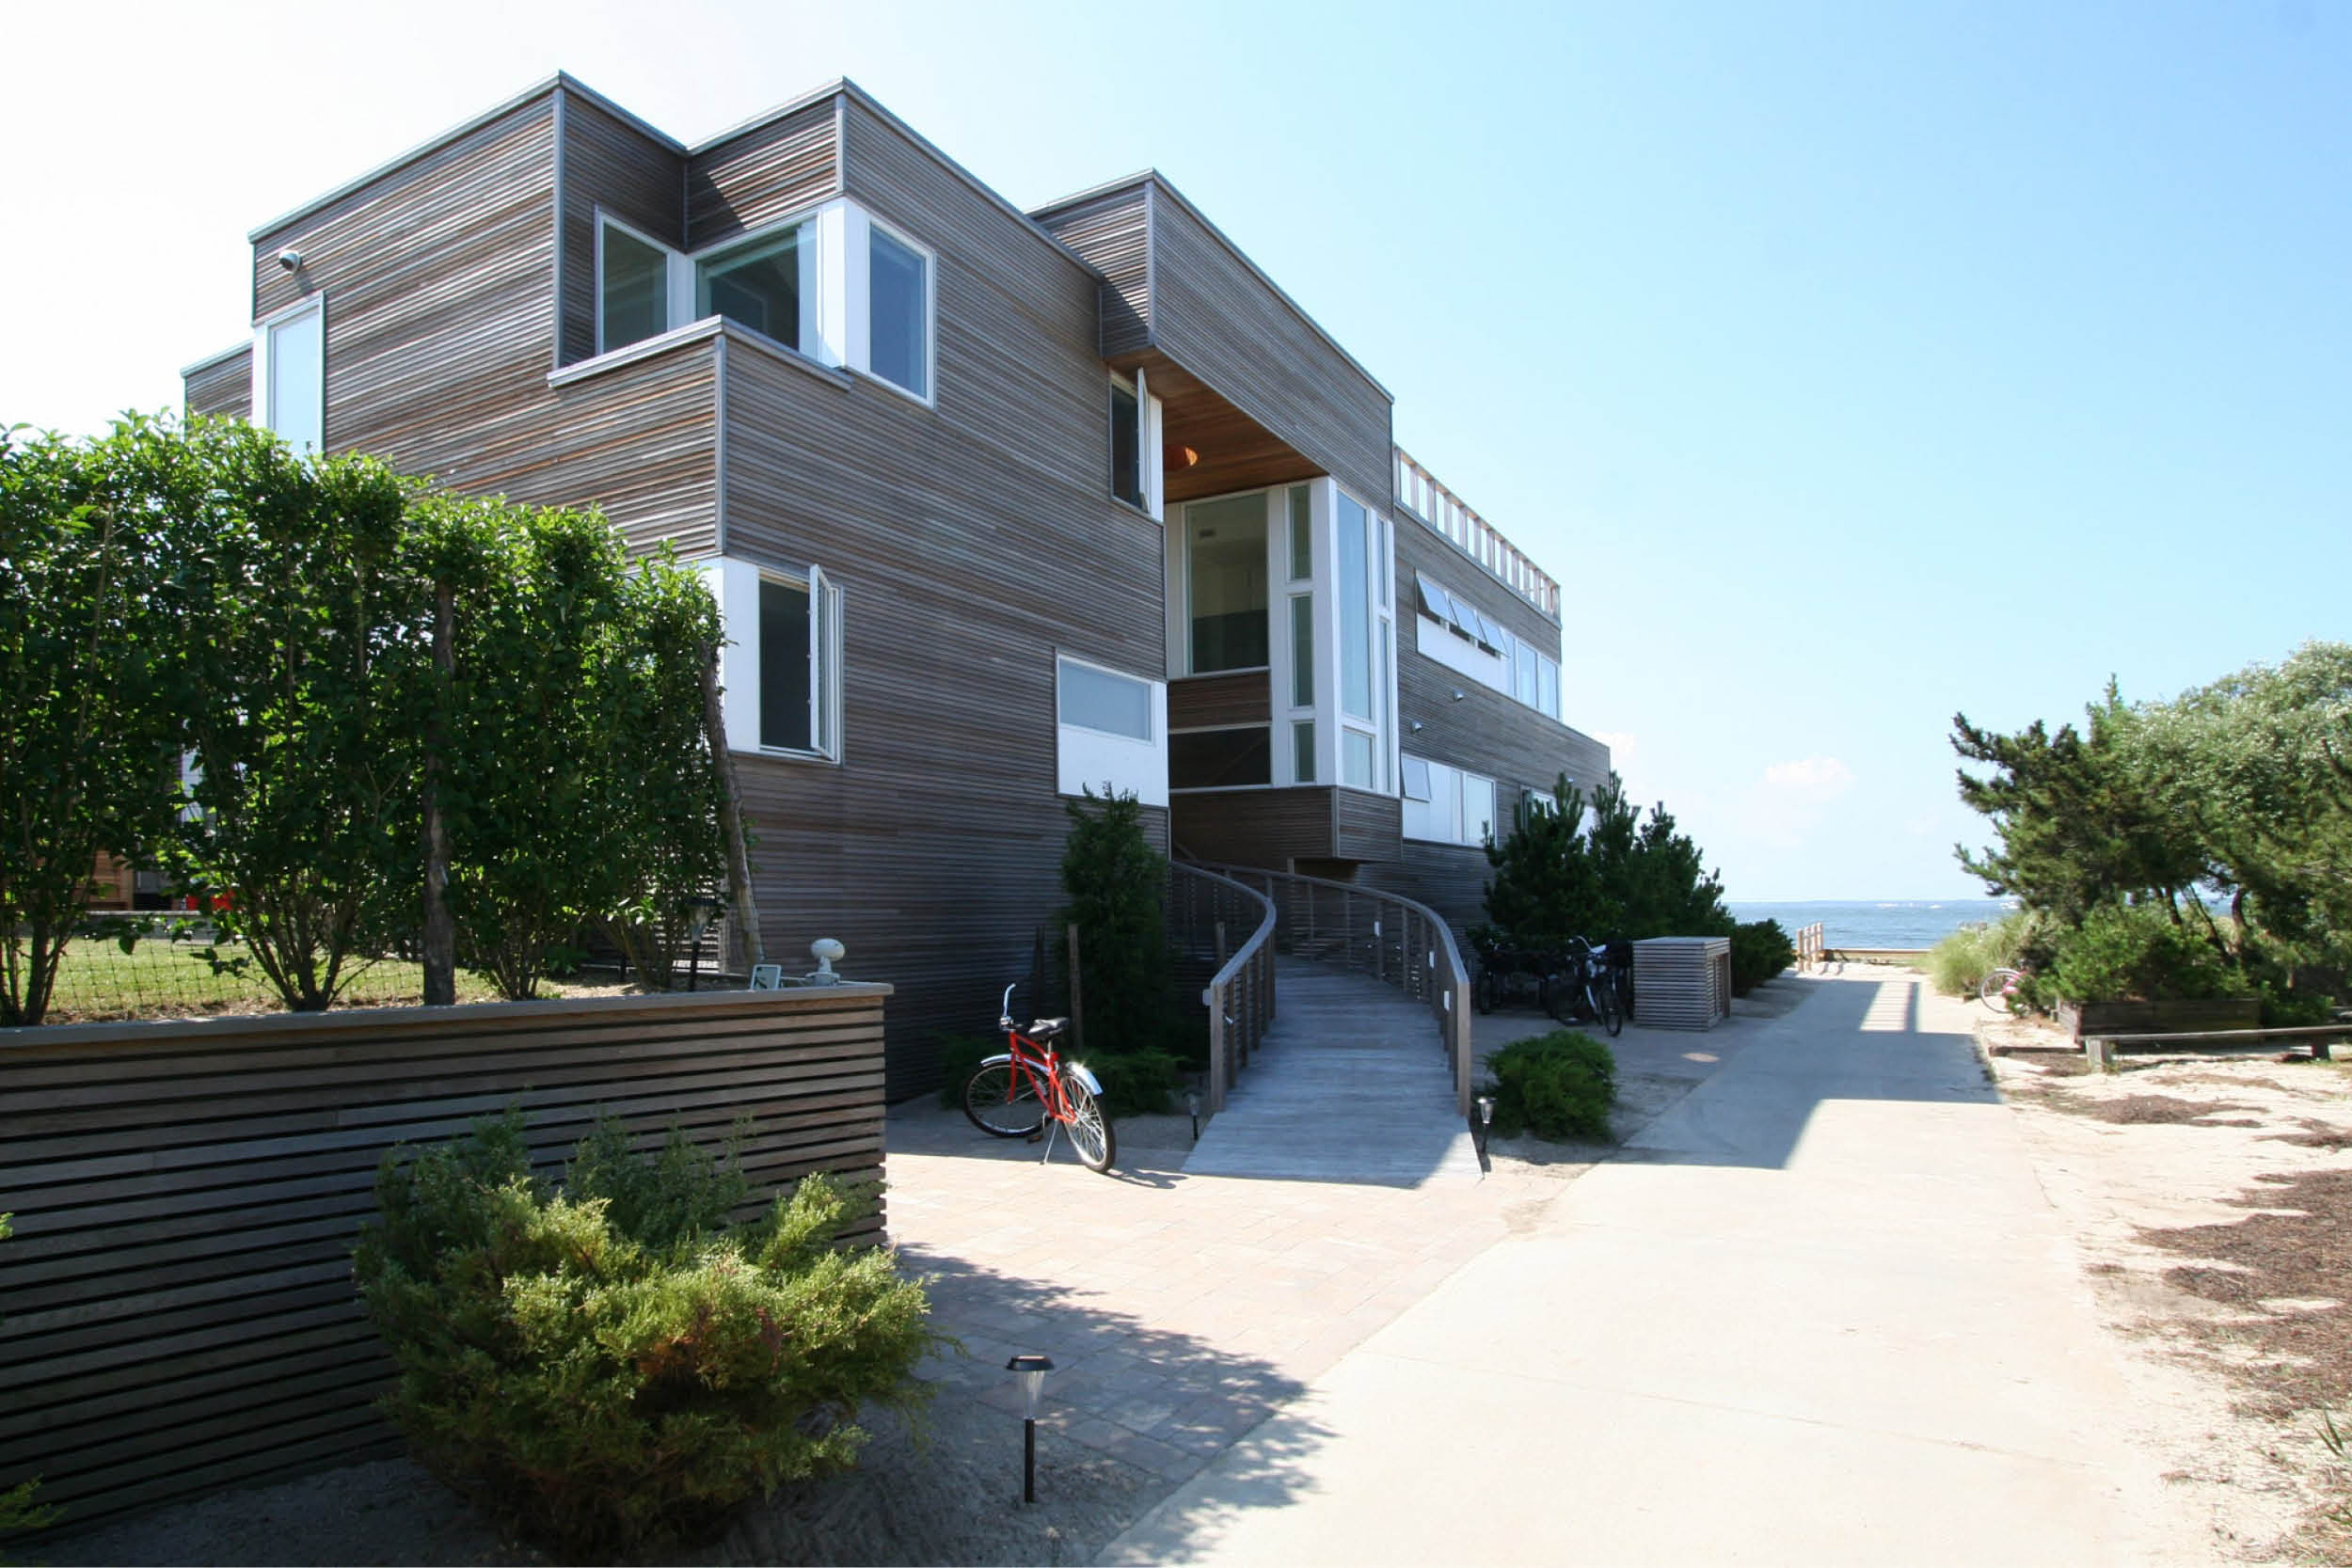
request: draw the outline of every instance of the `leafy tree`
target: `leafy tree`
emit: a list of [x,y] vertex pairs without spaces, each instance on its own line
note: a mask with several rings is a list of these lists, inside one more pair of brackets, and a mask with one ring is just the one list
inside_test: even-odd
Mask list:
[[1554,784],[1552,810],[1525,812],[1514,834],[1486,849],[1495,872],[1485,895],[1490,927],[1473,935],[1532,948],[1558,947],[1573,937],[1642,939],[1663,935],[1729,935],[1734,924],[1723,905],[1720,880],[1704,867],[1702,853],[1661,801],[1645,814],[1630,802],[1614,772],[1592,795],[1589,823],[1584,795],[1563,775]]
[[59,959],[88,908],[93,865],[101,852],[138,860],[173,823],[178,789],[174,738],[183,699],[181,622],[150,611],[167,579],[169,517],[151,503],[136,477],[174,436],[151,420],[129,420],[101,443],[80,443],[12,430],[0,433],[0,1026],[38,1025],[45,1016]]
[[1086,789],[1081,800],[1065,801],[1070,825],[1060,876],[1069,903],[1062,918],[1079,930],[1078,977],[1084,1012],[1082,1045],[1090,1050],[1131,1050],[1158,1043],[1168,1037],[1170,1020],[1164,905],[1167,862],[1152,846],[1142,827],[1141,807],[1134,794],[1106,793],[1102,798]]
[[145,612],[177,618],[186,677],[183,740],[191,761],[190,810],[161,847],[180,883],[214,898],[218,929],[246,948],[230,964],[254,964],[293,1011],[323,1010],[372,959],[397,918],[393,895],[410,863],[416,750],[403,725],[401,659],[390,634],[412,616],[412,593],[396,562],[411,484],[372,458],[299,458],[266,432],[236,421],[199,421],[180,438],[141,449],[138,483],[170,519],[172,588]]

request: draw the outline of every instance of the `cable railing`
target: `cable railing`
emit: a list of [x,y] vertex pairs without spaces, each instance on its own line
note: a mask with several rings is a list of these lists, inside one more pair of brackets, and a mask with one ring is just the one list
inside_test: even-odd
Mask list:
[[1276,1003],[1274,958],[1275,906],[1269,898],[1220,871],[1183,861],[1171,861],[1167,900],[1169,934],[1188,955],[1210,958],[1217,965],[1202,992],[1211,1033],[1206,1107],[1213,1112],[1223,1109],[1227,1091],[1248,1063],[1274,1018]]
[[1470,1115],[1475,1065],[1472,1049],[1470,975],[1449,927],[1432,910],[1401,895],[1322,879],[1257,868],[1214,863],[1200,868],[1254,891],[1262,887],[1272,907],[1276,946],[1281,951],[1369,974],[1426,1004],[1435,1017],[1451,1067],[1460,1115]]

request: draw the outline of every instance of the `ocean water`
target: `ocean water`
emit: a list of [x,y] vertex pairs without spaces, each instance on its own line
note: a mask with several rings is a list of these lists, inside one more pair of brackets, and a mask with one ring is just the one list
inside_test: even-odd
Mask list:
[[1726,902],[1731,912],[1742,922],[1770,918],[1776,920],[1792,934],[1802,926],[1820,923],[1829,947],[1881,948],[1928,948],[1963,925],[1997,919],[2012,907],[2007,900],[1989,898],[1959,898],[1931,902],[1818,901],[1787,903]]

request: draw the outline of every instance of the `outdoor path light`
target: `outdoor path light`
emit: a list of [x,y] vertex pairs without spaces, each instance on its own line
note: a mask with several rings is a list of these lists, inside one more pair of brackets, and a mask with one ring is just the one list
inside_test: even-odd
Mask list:
[[1045,1375],[1056,1369],[1051,1358],[1042,1354],[1016,1354],[1007,1362],[1007,1369],[1018,1377],[1025,1399],[1025,1422],[1024,1503],[1028,1504],[1036,1502],[1035,1480],[1036,1468],[1035,1423]]

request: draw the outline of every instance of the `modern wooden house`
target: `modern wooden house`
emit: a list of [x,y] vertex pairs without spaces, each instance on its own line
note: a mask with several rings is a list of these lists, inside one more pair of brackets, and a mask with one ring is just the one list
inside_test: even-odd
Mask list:
[[896,982],[888,1061],[894,1098],[933,1082],[938,1035],[986,1031],[1001,984],[1026,969],[1034,931],[1056,909],[1065,800],[1086,786],[1134,792],[1174,853],[1368,881],[1423,899],[1458,925],[1477,919],[1486,833],[1508,833],[1525,792],[1605,774],[1607,750],[1561,721],[1558,585],[1391,443],[1391,395],[1164,179],[1146,173],[1024,214],[845,81],[689,148],[561,75],[251,233],[253,339],[184,372],[191,411],[258,418],[297,445],[369,451],[455,488],[603,511],[634,546],[669,545],[704,566],[727,621],[725,719],[755,829],[758,895],[769,949],[788,957],[820,935],[846,942],[848,974]]

